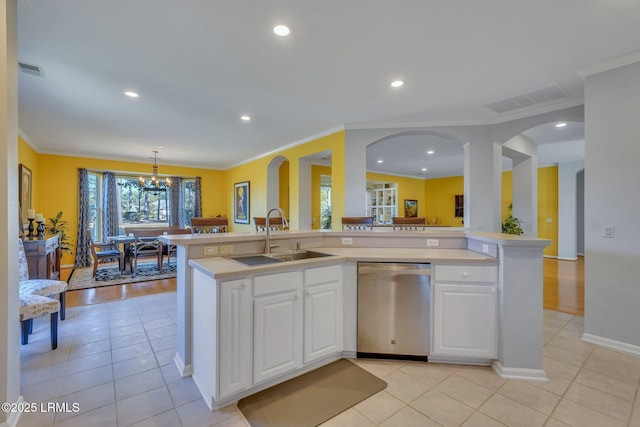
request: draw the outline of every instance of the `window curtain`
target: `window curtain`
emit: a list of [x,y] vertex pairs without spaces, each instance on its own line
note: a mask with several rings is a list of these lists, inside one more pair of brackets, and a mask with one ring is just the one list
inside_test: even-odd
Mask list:
[[119,224],[117,187],[115,174],[111,172],[104,172],[103,175],[102,210],[103,214],[102,229],[102,240],[105,242],[108,236],[114,236],[119,234]]
[[86,267],[91,265],[91,257],[89,245],[89,241],[86,235],[86,230],[89,229],[89,181],[87,169],[81,168],[79,171],[79,201],[78,224],[78,230],[76,250],[75,267]]
[[182,177],[171,177],[171,186],[168,187],[169,219],[169,227],[176,227],[185,228],[184,202],[184,196],[183,181]]
[[195,177],[194,200],[194,210],[193,217],[202,217],[202,208],[201,185],[201,177]]

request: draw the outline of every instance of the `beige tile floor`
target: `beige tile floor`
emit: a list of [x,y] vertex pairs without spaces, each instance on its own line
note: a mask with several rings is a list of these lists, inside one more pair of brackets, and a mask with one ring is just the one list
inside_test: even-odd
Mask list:
[[[550,382],[529,382],[500,379],[491,368],[393,361],[357,360],[357,364],[388,382],[387,388],[322,425],[326,427],[345,426],[463,426],[470,427],[515,426],[585,427],[640,426],[640,358],[611,351],[581,341],[583,318],[545,309],[544,316],[544,366]],[[235,405],[213,412],[208,410],[191,379],[179,377],[172,361],[175,350],[175,293],[171,292],[96,305],[69,308],[66,321],[60,323],[59,349],[50,351],[48,336],[48,318],[37,319],[29,344],[21,347],[21,392],[26,402],[78,403],[79,412],[40,412],[23,414],[18,426],[214,426],[221,427],[248,426]]]

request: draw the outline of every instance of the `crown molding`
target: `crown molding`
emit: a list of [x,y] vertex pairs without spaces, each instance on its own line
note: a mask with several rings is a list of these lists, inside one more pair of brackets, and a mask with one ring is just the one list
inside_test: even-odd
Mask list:
[[614,58],[610,60],[606,61],[590,66],[578,71],[579,75],[584,78],[603,72],[607,71],[627,65],[638,62],[640,62],[640,51],[636,51],[629,54]]

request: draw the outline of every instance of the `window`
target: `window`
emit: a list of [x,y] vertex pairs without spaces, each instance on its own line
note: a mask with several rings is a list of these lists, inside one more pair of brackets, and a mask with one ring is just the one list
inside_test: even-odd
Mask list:
[[332,229],[332,224],[331,189],[331,175],[321,175],[320,200],[320,229]]
[[89,195],[88,200],[88,210],[89,228],[91,231],[92,239],[96,241],[102,241],[100,222],[101,216],[100,204],[101,196],[101,175],[94,172],[88,172],[88,191]]
[[[125,227],[136,226],[169,226],[170,206],[167,191],[155,193],[144,191],[140,188],[138,177],[118,175],[116,181],[118,188],[118,197],[119,229],[122,234]],[[106,236],[102,236],[102,220],[103,216],[102,205],[102,174],[90,171],[88,175],[89,181],[89,203],[88,210],[90,230],[95,241],[103,241]],[[196,198],[194,178],[183,178],[182,183],[184,194],[184,223],[188,225],[195,211]]]
[[124,226],[150,224],[161,226],[168,225],[169,211],[168,195],[166,191],[154,193],[149,191],[143,191],[140,187],[138,178],[129,176],[117,176],[116,181],[119,187],[119,210],[120,218],[119,223],[122,229]]

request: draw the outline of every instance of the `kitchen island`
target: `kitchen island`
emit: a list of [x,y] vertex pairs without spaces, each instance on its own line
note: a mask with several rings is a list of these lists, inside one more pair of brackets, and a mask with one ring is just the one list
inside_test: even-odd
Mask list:
[[[178,339],[175,363],[183,376],[192,375],[208,405],[215,408],[342,357],[355,357],[357,348],[357,261],[422,262],[434,265],[431,361],[490,364],[503,377],[546,380],[542,365],[542,251],[549,241],[496,234],[444,231],[389,232],[375,231],[292,231],[271,233],[271,241],[279,246],[274,253],[310,249],[330,256],[254,266],[247,266],[228,257],[232,255],[263,253],[265,236],[261,233],[232,233],[216,235],[162,236],[163,241],[178,245]],[[440,298],[468,305],[469,291],[481,291],[482,308],[455,312],[469,318],[451,320],[450,309],[437,305]],[[456,345],[464,337],[465,321],[470,328],[485,323],[486,339],[470,347]]]

